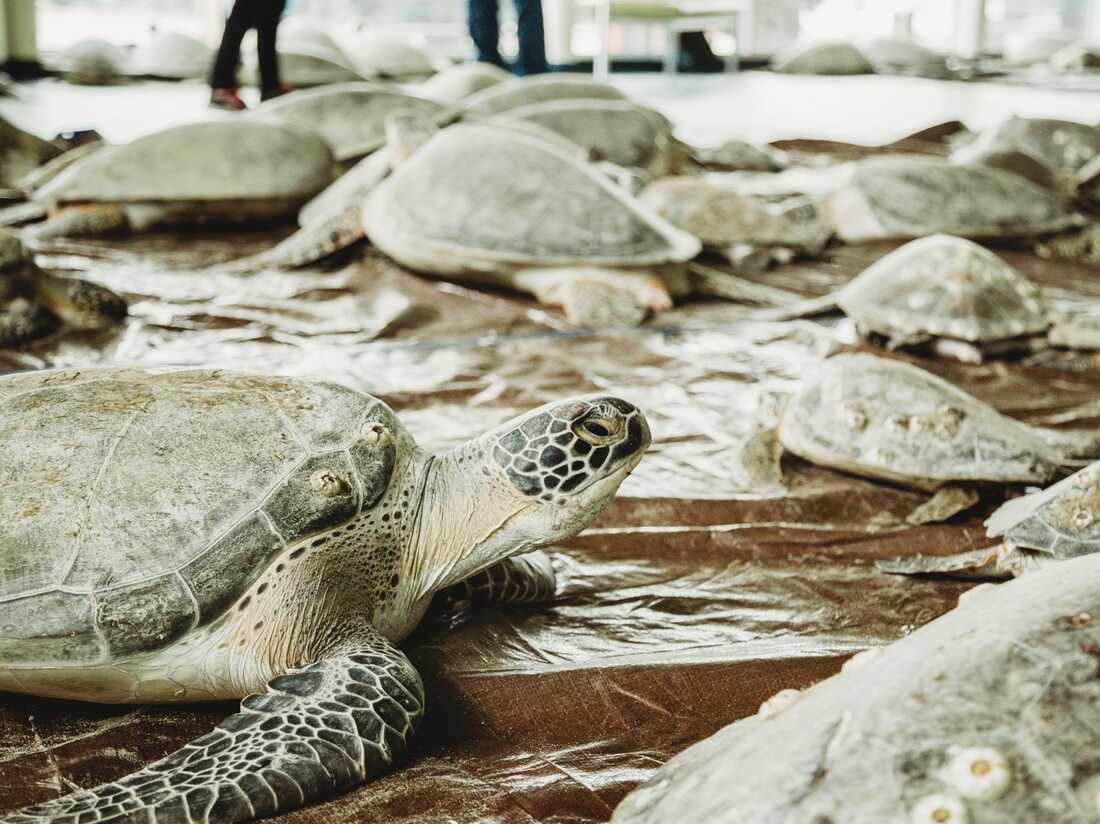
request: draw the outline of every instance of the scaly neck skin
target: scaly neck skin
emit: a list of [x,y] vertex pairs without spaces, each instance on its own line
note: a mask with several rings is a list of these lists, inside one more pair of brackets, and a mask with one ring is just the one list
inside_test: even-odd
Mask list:
[[423,488],[420,508],[416,515],[416,527],[403,554],[406,580],[412,582],[414,599],[429,596],[440,589],[457,582],[512,554],[537,545],[534,538],[507,529],[511,518],[532,506],[533,502],[517,491],[502,473],[492,468],[488,475],[482,470],[487,464],[481,447],[475,442],[437,456],[424,455],[423,462],[416,472],[418,486]]

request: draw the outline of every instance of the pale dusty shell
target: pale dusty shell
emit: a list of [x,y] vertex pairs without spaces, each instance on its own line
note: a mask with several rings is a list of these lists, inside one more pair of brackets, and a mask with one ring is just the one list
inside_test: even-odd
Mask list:
[[758,718],[765,719],[775,717],[793,705],[801,697],[802,691],[795,689],[783,689],[761,704],[758,713]]

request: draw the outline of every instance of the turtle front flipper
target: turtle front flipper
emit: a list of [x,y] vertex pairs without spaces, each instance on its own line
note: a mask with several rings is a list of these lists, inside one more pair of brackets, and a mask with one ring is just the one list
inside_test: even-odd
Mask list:
[[323,259],[348,247],[364,237],[359,208],[357,205],[315,223],[303,227],[270,249],[255,255],[233,261],[219,268],[234,272],[252,272],[270,268],[285,269],[298,268]]
[[369,628],[338,652],[306,667],[272,679],[266,693],[244,698],[240,710],[213,730],[160,761],[114,782],[0,817],[0,824],[59,824],[78,821],[207,822],[211,824],[234,824],[277,815],[362,784],[388,771],[405,752],[425,706],[421,678],[402,652]]
[[109,328],[121,324],[129,312],[126,300],[107,287],[82,279],[57,276],[36,269],[33,280],[36,297],[55,314],[72,327],[79,329],[96,330]]
[[127,231],[132,227],[125,209],[116,204],[95,204],[91,205],[65,208],[45,221],[26,228],[22,233],[25,241],[31,245],[44,241],[68,237],[94,237]]
[[24,299],[17,299],[0,313],[0,348],[7,348],[16,346],[51,335],[60,328],[61,322],[57,315],[37,303],[29,302]]
[[556,592],[556,576],[550,557],[543,551],[534,551],[506,559],[442,591],[439,597],[468,601],[476,605],[499,604],[526,604],[552,601]]

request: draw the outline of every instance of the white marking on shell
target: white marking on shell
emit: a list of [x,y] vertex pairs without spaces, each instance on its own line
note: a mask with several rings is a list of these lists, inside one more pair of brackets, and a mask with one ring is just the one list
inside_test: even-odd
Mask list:
[[999,750],[991,747],[967,747],[954,750],[950,760],[942,775],[944,782],[963,798],[984,801],[990,801],[1002,797],[1012,783],[1012,771],[1009,762]]
[[860,404],[851,401],[847,401],[842,404],[842,414],[846,422],[850,428],[857,431],[861,431],[867,427],[868,423],[868,418],[864,409]]
[[770,719],[780,714],[798,701],[802,694],[801,690],[793,689],[783,689],[761,704],[757,714],[762,720]]
[[968,824],[970,817],[964,802],[957,798],[943,794],[933,794],[919,799],[910,811],[909,819],[911,824]]
[[1080,530],[1086,529],[1092,525],[1094,521],[1092,514],[1084,508],[1080,508],[1072,515],[1072,523],[1074,527]]
[[851,672],[862,668],[872,661],[880,656],[882,651],[880,648],[870,648],[857,653],[845,662],[841,668],[841,672]]
[[361,441],[370,445],[377,445],[381,447],[386,447],[392,440],[392,434],[386,426],[377,422],[366,428],[361,437]]
[[992,583],[982,583],[962,593],[958,597],[958,601],[959,607],[970,602],[984,593],[991,591],[996,585]]

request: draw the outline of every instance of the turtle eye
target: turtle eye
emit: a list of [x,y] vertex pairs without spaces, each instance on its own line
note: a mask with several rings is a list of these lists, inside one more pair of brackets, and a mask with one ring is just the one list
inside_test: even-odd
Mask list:
[[580,438],[593,445],[603,445],[613,438],[617,429],[614,423],[604,418],[593,417],[582,420],[576,427],[575,432]]

